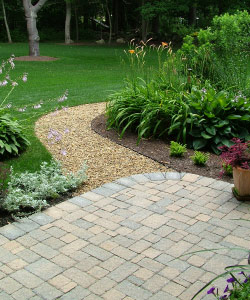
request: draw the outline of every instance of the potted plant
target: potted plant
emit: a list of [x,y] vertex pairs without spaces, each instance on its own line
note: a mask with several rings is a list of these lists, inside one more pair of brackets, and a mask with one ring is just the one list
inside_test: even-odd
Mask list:
[[250,141],[243,142],[240,138],[233,138],[232,141],[234,144],[230,146],[224,146],[220,147],[221,152],[222,150],[221,156],[223,164],[230,165],[233,169],[233,174],[234,184],[233,193],[238,200],[250,200]]

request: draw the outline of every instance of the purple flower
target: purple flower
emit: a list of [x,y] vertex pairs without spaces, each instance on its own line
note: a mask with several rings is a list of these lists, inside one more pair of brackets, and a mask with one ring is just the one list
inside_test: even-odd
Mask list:
[[64,156],[68,155],[67,154],[67,151],[65,150],[61,150],[61,154]]
[[228,279],[227,280],[228,283],[232,283],[236,281],[235,278],[232,277]]
[[210,288],[207,292],[207,294],[214,294],[215,288],[216,287],[214,287]]
[[23,82],[27,82],[27,77],[28,73],[24,73],[22,78]]
[[66,134],[70,132],[70,131],[67,127],[64,131],[65,134],[66,132]]
[[228,292],[229,290],[229,286],[227,285],[224,291],[224,293]]

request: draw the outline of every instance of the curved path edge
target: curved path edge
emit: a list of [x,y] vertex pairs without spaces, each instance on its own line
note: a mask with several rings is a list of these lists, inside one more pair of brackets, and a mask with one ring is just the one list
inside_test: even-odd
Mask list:
[[[250,249],[250,223],[234,219],[244,218],[250,220],[249,204],[236,201],[231,192],[232,184],[210,178],[188,173],[163,172],[140,174],[124,177],[89,191],[27,218],[0,228],[0,299],[75,299],[140,300],[144,299],[157,300],[184,300],[189,299],[212,278],[223,271],[225,266],[246,262],[246,252],[231,250],[235,247]],[[225,289],[225,280],[220,279],[217,286]],[[214,250],[186,255],[187,253],[218,248],[222,250]],[[204,292],[200,299],[214,299]]]

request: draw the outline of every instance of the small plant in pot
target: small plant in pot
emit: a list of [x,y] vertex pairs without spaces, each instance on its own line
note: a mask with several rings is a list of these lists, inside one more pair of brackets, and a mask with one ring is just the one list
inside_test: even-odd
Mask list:
[[232,166],[233,170],[234,186],[233,193],[238,200],[250,200],[250,141],[243,142],[240,138],[232,138],[233,145],[229,146],[223,146],[219,148],[222,152],[221,156],[223,163]]

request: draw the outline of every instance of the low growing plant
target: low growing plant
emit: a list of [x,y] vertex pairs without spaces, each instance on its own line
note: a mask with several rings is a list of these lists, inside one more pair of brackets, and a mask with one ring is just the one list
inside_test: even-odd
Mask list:
[[208,82],[204,88],[193,86],[190,92],[183,93],[183,98],[176,114],[173,114],[171,124],[168,133],[177,135],[177,141],[182,140],[185,144],[187,140],[188,147],[198,150],[204,148],[209,148],[217,154],[221,153],[218,147],[225,145],[229,146],[233,137],[237,136],[241,138],[248,139],[250,138],[249,125],[250,127],[250,116],[249,112],[250,108],[250,100],[240,93],[235,94],[224,91],[217,92]]
[[245,142],[238,138],[233,138],[232,141],[233,144],[230,146],[224,146],[220,147],[221,152],[222,150],[221,157],[222,161],[226,164],[231,166],[232,168],[235,167],[240,167],[244,169],[250,169],[250,140]]
[[69,191],[75,190],[86,178],[86,168],[85,164],[76,174],[63,174],[61,165],[58,161],[53,161],[49,164],[45,162],[41,164],[41,170],[34,173],[25,172],[21,174],[10,174],[10,180],[8,184],[8,193],[2,204],[2,208],[6,210],[14,216],[18,217],[39,211],[48,206],[47,200],[56,198],[60,195]]
[[15,67],[13,54],[8,60],[2,62],[0,69],[1,79],[0,84],[0,88],[6,87],[10,86],[10,90],[0,103],[0,159],[9,156],[18,155],[22,151],[30,144],[28,140],[23,132],[23,129],[19,122],[12,117],[6,113],[6,108],[10,107],[5,105],[6,101],[12,92],[18,84],[18,81],[22,80],[23,82],[27,82],[27,73],[25,73],[20,77],[14,80],[11,78],[10,73]]
[[199,151],[195,151],[193,156],[190,157],[194,163],[196,165],[200,166],[204,166],[207,162],[209,158],[209,153],[204,153]]
[[180,157],[184,156],[184,153],[187,152],[186,145],[183,145],[177,142],[173,141],[171,141],[170,144],[170,156]]

